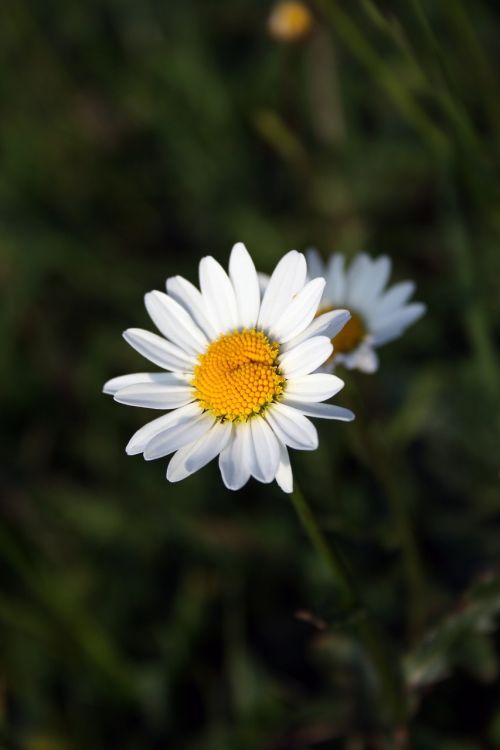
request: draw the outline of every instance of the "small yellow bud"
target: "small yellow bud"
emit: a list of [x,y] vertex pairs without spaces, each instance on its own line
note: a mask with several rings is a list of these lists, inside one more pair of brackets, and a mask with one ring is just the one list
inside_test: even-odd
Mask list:
[[271,36],[278,41],[289,42],[293,42],[303,39],[311,30],[313,23],[313,16],[311,10],[303,3],[297,0],[283,0],[275,5],[268,19],[268,30]]

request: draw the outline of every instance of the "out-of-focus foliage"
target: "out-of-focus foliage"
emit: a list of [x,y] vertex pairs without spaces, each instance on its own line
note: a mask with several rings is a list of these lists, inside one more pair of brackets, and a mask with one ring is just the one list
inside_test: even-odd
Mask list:
[[[289,501],[276,487],[252,484],[235,495],[225,490],[213,465],[177,486],[166,484],[164,461],[149,464],[123,454],[128,437],[151,415],[115,404],[99,392],[105,379],[144,367],[119,336],[126,326],[147,326],[141,295],[178,272],[195,281],[198,259],[209,251],[225,262],[233,241],[244,240],[263,272],[291,247],[390,254],[397,279],[414,278],[430,312],[402,338],[381,350],[381,369],[374,377],[346,374],[345,404],[356,404],[357,422],[320,425],[321,449],[293,457],[296,474],[326,530],[340,543],[396,663],[407,668],[411,723],[397,730],[395,742],[424,750],[475,750],[500,746],[497,619],[500,512],[500,372],[495,351],[500,320],[500,114],[499,9],[489,0],[397,3],[323,0],[311,5],[315,27],[296,44],[281,44],[267,33],[271,4],[240,0],[7,0],[0,7],[0,250],[1,314],[0,747],[27,750],[174,748],[178,750],[281,750],[387,748],[380,691],[370,662],[338,612],[335,590],[295,519]],[[403,510],[407,510],[415,529],[416,551]]]
[[486,580],[478,582],[460,605],[430,632],[426,634],[421,643],[416,645],[406,660],[405,669],[407,682],[413,688],[420,688],[446,678],[456,666],[461,666],[467,668],[478,677],[487,681],[495,679],[498,674],[498,666],[494,645],[491,636],[495,629],[496,619],[500,612],[500,592],[498,575],[490,575]]

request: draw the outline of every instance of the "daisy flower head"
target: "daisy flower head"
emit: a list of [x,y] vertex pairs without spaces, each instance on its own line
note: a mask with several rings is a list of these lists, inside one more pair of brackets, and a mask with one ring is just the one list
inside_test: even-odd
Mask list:
[[309,33],[313,26],[313,16],[311,11],[308,6],[299,0],[280,0],[273,8],[268,20],[268,30],[271,36],[276,40],[280,42],[295,42],[304,39]]
[[415,290],[415,284],[411,281],[403,281],[387,287],[391,271],[391,261],[386,255],[373,258],[364,253],[358,254],[346,269],[344,256],[336,252],[325,265],[316,249],[307,251],[308,276],[324,275],[326,282],[323,296],[319,309],[320,314],[338,309],[347,309],[351,316],[347,323],[333,339],[334,352],[325,369],[330,370],[340,364],[349,369],[357,369],[365,373],[374,373],[378,367],[377,348],[401,336],[405,330],[426,312],[425,304],[418,302],[408,302]]
[[315,371],[333,354],[331,340],[349,319],[348,311],[338,309],[316,316],[325,285],[323,277],[308,280],[305,256],[291,250],[278,263],[262,296],[255,266],[244,245],[237,242],[230,255],[229,273],[211,256],[204,257],[199,264],[200,290],[180,275],[167,279],[166,292],[154,291],[145,294],[145,307],[161,335],[137,328],[128,329],[123,334],[126,342],[163,371],[125,375],[109,380],[102,389],[120,403],[168,412],[144,426],[133,435],[126,448],[129,455],[142,453],[147,461],[173,454],[167,469],[167,479],[175,483],[190,475],[218,456],[221,473],[225,486],[236,491],[252,477],[266,484],[275,480],[284,492],[292,492],[293,484],[288,449],[313,450],[319,445],[317,431],[308,416],[349,421],[355,417],[349,410],[324,402],[342,389],[344,382],[336,375]]

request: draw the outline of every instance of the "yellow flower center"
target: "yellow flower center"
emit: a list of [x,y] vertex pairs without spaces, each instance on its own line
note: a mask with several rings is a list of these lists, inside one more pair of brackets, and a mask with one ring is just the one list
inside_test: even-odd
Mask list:
[[[339,333],[331,340],[334,347],[333,357],[339,353],[348,353],[352,351],[362,342],[366,335],[367,331],[365,324],[360,315],[350,310],[352,316]],[[332,307],[328,307],[321,310],[319,314],[325,313],[340,308]]]
[[205,353],[199,356],[199,363],[195,368],[192,384],[201,407],[222,420],[243,421],[255,414],[259,414],[282,394],[285,380],[278,367],[277,360],[279,353],[279,343],[269,341],[263,332],[253,329],[245,330],[222,335],[209,345]]
[[298,0],[284,0],[276,4],[271,13],[268,22],[268,28],[271,35],[279,41],[292,42],[301,39],[307,35],[311,29],[313,24],[313,17],[311,12],[306,5]]

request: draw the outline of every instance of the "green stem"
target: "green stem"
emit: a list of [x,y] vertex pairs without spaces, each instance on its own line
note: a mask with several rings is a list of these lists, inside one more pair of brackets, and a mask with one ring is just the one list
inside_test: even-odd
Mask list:
[[[464,221],[458,203],[457,193],[453,171],[453,159],[443,158],[442,154],[436,152],[445,206],[445,221],[455,259],[459,281],[462,288],[464,326],[479,366],[484,386],[490,397],[498,403],[499,395],[499,370],[492,333],[477,292],[477,283],[475,277],[475,267]],[[475,133],[468,114],[463,106],[453,94],[453,89],[438,41],[420,0],[412,0],[415,14],[423,33],[430,55],[435,61],[435,66],[441,74],[437,92],[445,112],[448,116],[456,134],[457,143],[468,149],[482,179],[486,179],[481,158],[489,166],[490,155],[484,153],[480,138]]]
[[305,497],[300,488],[296,486],[291,496],[292,503],[301,522],[314,547],[322,558],[332,574],[339,589],[343,609],[348,612],[354,611],[359,604],[357,595],[345,565],[340,555],[333,545],[329,544],[323,532],[320,528]]
[[411,639],[420,634],[425,623],[428,609],[428,601],[424,570],[411,519],[411,500],[408,496],[408,485],[401,477],[405,474],[400,465],[395,451],[390,451],[380,436],[375,436],[369,425],[364,424],[362,418],[358,416],[356,428],[362,448],[362,458],[378,481],[385,495],[391,515],[394,531],[402,557],[404,575],[406,579],[409,603],[408,610],[408,630]]
[[297,485],[290,497],[295,510],[304,529],[312,544],[329,569],[339,590],[344,615],[351,620],[353,628],[369,655],[378,678],[383,696],[390,715],[392,726],[404,724],[407,713],[405,697],[400,674],[390,659],[375,622],[363,603],[349,571],[334,543],[328,540],[319,525],[308,502],[300,489]]
[[351,382],[349,405],[356,415],[351,434],[355,452],[377,480],[381,488],[388,505],[394,533],[402,558],[404,575],[408,592],[408,609],[407,616],[408,632],[411,639],[420,635],[426,621],[429,608],[429,599],[425,571],[413,526],[411,511],[415,500],[412,483],[407,481],[408,470],[404,465],[404,460],[394,446],[389,445],[380,429],[367,421],[363,416],[371,411],[364,402],[364,394],[360,380],[355,379]]
[[500,398],[499,387],[499,370],[493,337],[488,320],[478,294],[475,267],[471,254],[470,245],[464,223],[461,217],[455,185],[448,164],[441,164],[441,180],[445,214],[444,218],[445,228],[450,240],[450,246],[454,256],[459,284],[461,288],[463,303],[463,317],[465,330],[478,365],[478,371],[483,381],[483,386],[492,400],[498,403]]
[[394,102],[407,121],[421,134],[425,141],[431,144],[433,150],[441,154],[448,154],[448,144],[445,134],[435,124],[391,67],[379,55],[339,3],[334,0],[315,0],[315,3],[329,21],[333,29],[344,41],[358,60],[367,70],[387,96]]

